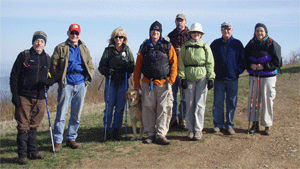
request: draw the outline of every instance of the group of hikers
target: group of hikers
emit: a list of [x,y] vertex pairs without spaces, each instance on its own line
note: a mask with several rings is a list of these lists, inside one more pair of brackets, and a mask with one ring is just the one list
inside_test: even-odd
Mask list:
[[[213,118],[214,126],[214,132],[224,131],[231,135],[235,134],[233,120],[237,105],[238,85],[238,77],[246,69],[249,74],[249,86],[248,119],[252,124],[252,128],[248,127],[248,132],[254,133],[259,131],[259,120],[261,116],[261,125],[265,127],[264,133],[270,136],[273,119],[273,103],[276,93],[275,89],[276,77],[281,65],[281,49],[277,42],[269,37],[267,27],[261,23],[256,24],[253,37],[244,48],[243,44],[237,39],[232,36],[233,26],[230,22],[225,22],[220,25],[222,37],[215,40],[209,45],[201,40],[204,33],[201,23],[193,23],[188,30],[187,21],[185,14],[177,14],[175,20],[176,28],[168,34],[168,38],[162,38],[162,25],[157,21],[151,24],[149,31],[149,38],[141,44],[135,64],[133,55],[128,45],[127,34],[122,27],[112,31],[108,46],[104,51],[98,67],[99,72],[106,77],[104,96],[105,106],[103,121],[104,125],[103,130],[105,140],[111,139],[120,140],[121,136],[120,129],[122,125],[125,103],[125,94],[128,89],[128,80],[133,72],[134,89],[141,91],[143,127],[147,134],[147,138],[142,142],[146,144],[155,143],[162,145],[168,145],[172,143],[166,137],[170,127],[188,128],[188,140],[201,140],[202,134],[207,94],[208,90],[214,88]],[[44,51],[48,36],[42,31],[37,31],[33,35],[31,48],[20,53],[13,66],[10,77],[10,86],[12,94],[12,101],[15,106],[15,118],[18,124],[17,129],[18,160],[20,164],[28,164],[27,159],[44,159],[43,155],[38,152],[36,140],[37,130],[47,110],[45,95],[49,87],[58,82],[57,109],[53,132],[54,146],[55,152],[59,152],[62,146],[66,115],[71,104],[70,117],[66,134],[66,146],[75,149],[82,148],[81,144],[76,142],[77,134],[87,88],[93,78],[94,67],[90,53],[84,42],[80,40],[81,32],[80,24],[71,24],[67,32],[68,39],[56,46],[51,57]],[[180,90],[182,102],[180,102],[178,114],[177,97],[178,90]],[[226,101],[226,122],[224,115],[224,101]],[[262,106],[261,115],[259,110]]]

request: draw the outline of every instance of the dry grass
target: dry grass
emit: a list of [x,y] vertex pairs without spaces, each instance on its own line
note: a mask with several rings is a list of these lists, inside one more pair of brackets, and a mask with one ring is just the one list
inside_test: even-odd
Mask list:
[[[85,104],[94,104],[103,103],[104,101],[104,95],[105,77],[98,72],[97,68],[94,72],[94,77],[92,82],[88,87],[85,99]],[[3,95],[5,94],[0,92],[0,121],[11,120],[15,119],[14,118],[14,114],[15,108],[11,101],[11,96]],[[49,88],[48,93],[48,98],[49,108],[50,112],[56,112],[57,100],[57,90],[58,86],[57,83],[55,84]]]

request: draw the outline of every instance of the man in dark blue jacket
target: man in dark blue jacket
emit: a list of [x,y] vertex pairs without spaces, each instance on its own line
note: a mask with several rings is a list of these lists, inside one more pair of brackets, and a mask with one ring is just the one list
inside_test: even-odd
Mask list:
[[[229,135],[235,134],[233,121],[234,115],[236,108],[237,104],[238,84],[238,80],[239,76],[245,69],[245,65],[244,48],[242,43],[237,39],[233,38],[232,33],[233,31],[231,22],[223,22],[221,26],[222,37],[218,39],[214,40],[210,46],[214,56],[215,64],[215,69],[216,77],[214,85],[214,101],[213,110],[214,128],[214,132],[218,132],[225,127]],[[224,124],[224,106],[225,92],[226,94],[226,121]]]

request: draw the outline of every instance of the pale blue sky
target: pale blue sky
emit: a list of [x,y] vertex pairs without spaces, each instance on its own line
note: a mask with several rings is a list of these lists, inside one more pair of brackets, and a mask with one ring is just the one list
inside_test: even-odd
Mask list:
[[94,62],[97,66],[104,49],[108,44],[108,40],[112,31],[118,27],[123,27],[127,32],[129,41],[129,45],[135,57],[139,47],[143,40],[149,37],[149,27],[156,19],[162,24],[163,30],[162,35],[165,36],[175,28],[175,18],[176,14],[181,13],[185,14],[187,18],[187,26],[190,27],[192,23],[196,22],[201,23],[205,34],[202,39],[209,44],[215,39],[221,37],[220,24],[225,21],[230,21],[233,25],[233,36],[241,40],[245,46],[253,36],[255,24],[259,22],[264,23],[267,27],[270,36],[281,45],[283,57],[287,57],[291,50],[295,50],[300,47],[300,32],[299,15],[300,11],[299,0],[208,0],[204,1],[200,0],[136,0],[34,0],[1,0],[1,33],[0,76],[8,76],[13,63],[20,52],[31,47],[32,36],[35,31],[41,30],[47,33],[48,37],[45,50],[48,54],[52,55],[55,46],[67,39],[67,31],[70,24],[75,23],[80,24],[82,31],[81,40],[85,42],[91,53]]

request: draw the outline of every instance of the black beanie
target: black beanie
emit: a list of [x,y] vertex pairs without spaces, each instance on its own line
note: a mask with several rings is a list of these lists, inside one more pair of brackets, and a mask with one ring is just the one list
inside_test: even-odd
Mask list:
[[254,35],[255,33],[257,28],[259,27],[263,27],[265,30],[266,34],[268,34],[268,31],[266,26],[262,23],[257,23],[255,27],[255,30]]
[[152,30],[158,30],[160,33],[162,37],[162,27],[161,23],[160,23],[157,21],[156,21],[153,23],[152,24],[150,27],[149,36]]

